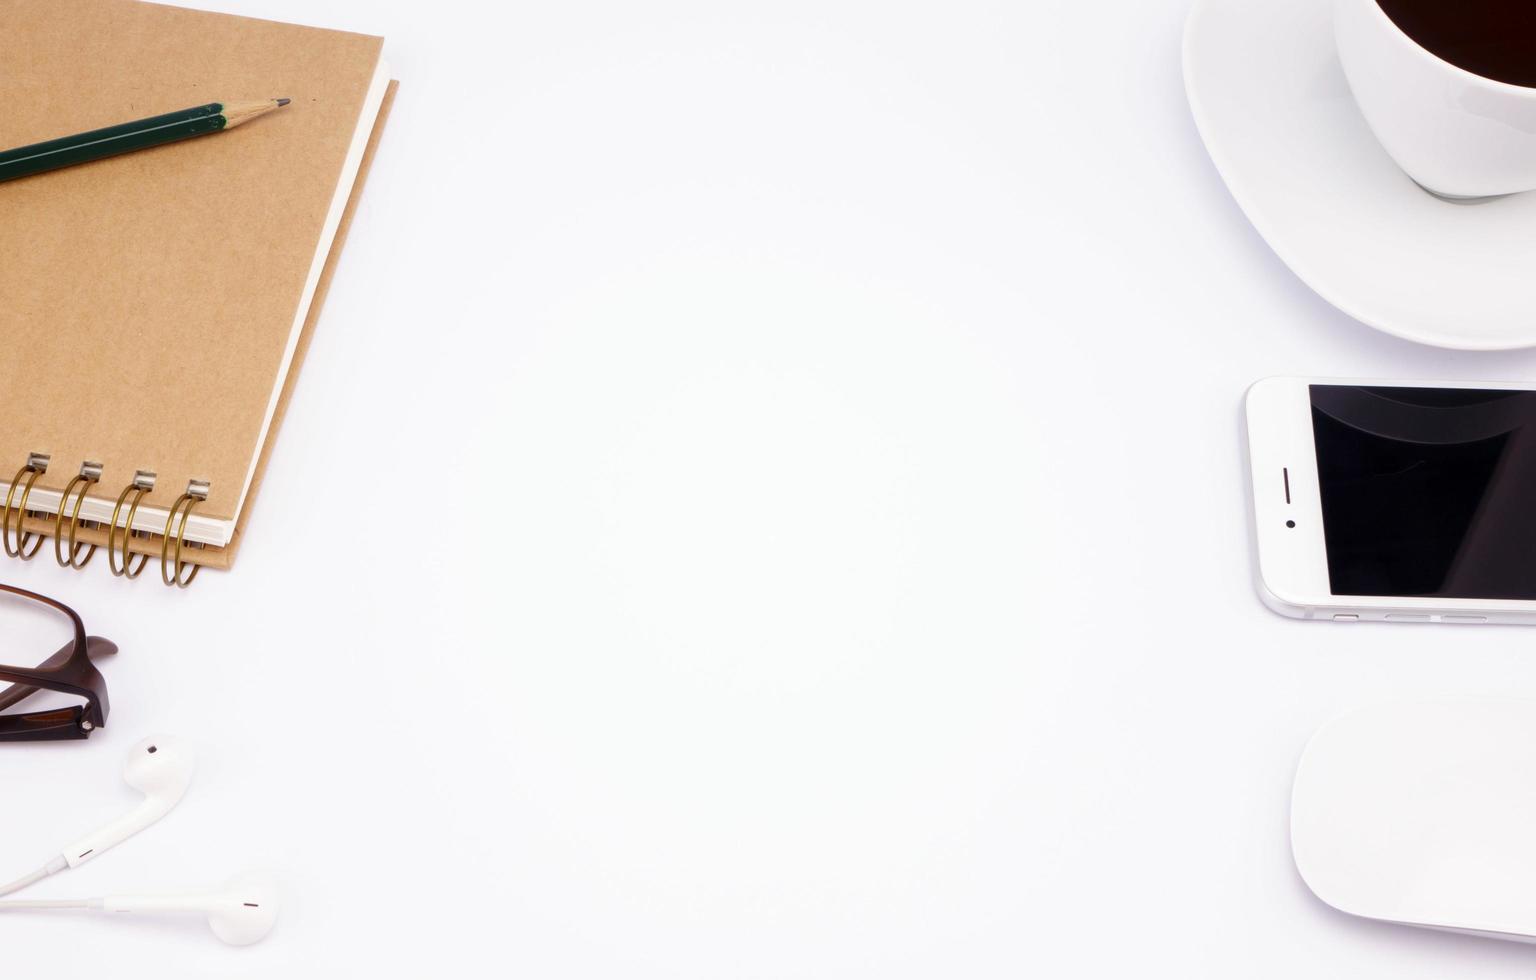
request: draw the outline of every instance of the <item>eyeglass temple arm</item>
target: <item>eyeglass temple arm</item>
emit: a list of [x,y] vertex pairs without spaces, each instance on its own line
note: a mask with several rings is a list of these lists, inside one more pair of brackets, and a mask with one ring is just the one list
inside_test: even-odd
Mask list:
[[[0,690],[0,711],[12,706],[39,691],[39,687],[14,684]],[[87,640],[87,655],[93,660],[116,653],[118,648],[114,643],[101,637],[89,636]],[[74,651],[74,645],[71,641],[38,666],[35,670],[44,671],[57,668],[68,662]]]

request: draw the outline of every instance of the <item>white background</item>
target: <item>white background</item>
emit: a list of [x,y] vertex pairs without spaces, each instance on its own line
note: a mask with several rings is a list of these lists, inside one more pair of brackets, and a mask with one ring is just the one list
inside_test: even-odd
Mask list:
[[814,977],[1526,977],[1534,954],[1524,947],[1352,921],[1311,899],[1288,858],[1286,811],[1291,770],[1308,734],[1337,711],[1399,693],[1536,692],[1536,633],[1524,629],[1305,625],[1268,614],[1252,592],[1239,409],[1245,386],[1270,373],[1536,380],[1536,355],[1456,355],[1388,339],[1340,316],[1294,279],[1247,225],[1204,155],[1183,99],[1178,53],[1186,0],[1033,3],[711,2],[491,4],[220,0],[219,9],[384,34],[401,93],[236,568],[180,592],[37,562],[5,565],[6,580],[61,596],[123,649],[110,668],[111,727],[87,743],[0,748],[1,861],[19,874],[134,800],[117,775],[126,748],[151,730],[195,736],[205,750],[194,790],[168,819],[101,860],[36,888],[38,898],[198,883],[260,865],[282,869],[291,893],[277,933],[251,950],[226,949],[199,925],[34,915],[0,920],[6,973],[113,977],[217,976]]

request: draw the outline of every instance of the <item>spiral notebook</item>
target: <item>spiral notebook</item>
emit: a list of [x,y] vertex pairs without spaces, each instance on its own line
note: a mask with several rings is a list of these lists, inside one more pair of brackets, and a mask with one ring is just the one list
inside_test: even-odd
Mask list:
[[0,184],[0,492],[8,553],[38,549],[45,537],[67,538],[72,545],[39,550],[81,566],[93,546],[112,546],[112,570],[128,566],[129,552],[178,563],[161,571],[230,566],[247,528],[256,494],[394,94],[379,38],[126,0],[0,0],[0,147],[18,146],[214,101],[285,97],[293,103],[235,130]]

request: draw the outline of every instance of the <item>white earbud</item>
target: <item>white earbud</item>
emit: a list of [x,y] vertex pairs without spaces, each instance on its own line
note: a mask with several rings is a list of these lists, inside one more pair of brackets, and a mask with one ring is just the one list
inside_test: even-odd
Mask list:
[[[132,748],[124,768],[124,779],[145,797],[134,809],[62,851],[36,871],[0,888],[0,895],[12,894],[64,869],[78,867],[154,823],[176,806],[188,789],[195,767],[195,756],[189,744],[173,736],[159,735],[144,739]],[[264,939],[275,927],[279,900],[277,888],[269,877],[252,875],[239,878],[222,887],[195,893],[135,896],[129,895],[73,900],[0,901],[0,912],[49,909],[70,909],[112,912],[165,913],[193,913],[205,915],[212,930],[221,940],[232,945],[248,945]]]
[[264,939],[275,926],[279,910],[278,888],[271,879],[263,875],[246,875],[218,888],[196,893],[131,896],[115,896],[78,900],[0,901],[0,912],[51,909],[72,909],[121,913],[185,913],[205,915],[211,929],[220,940],[232,945],[249,945]]
[[77,867],[158,821],[180,801],[188,789],[195,767],[195,754],[188,744],[174,736],[156,735],[142,740],[131,751],[124,767],[125,782],[145,795],[139,805],[116,820],[65,849],[61,856],[70,868]]
[[107,912],[195,913],[205,914],[211,928],[218,938],[231,945],[249,945],[266,937],[274,928],[279,910],[278,888],[273,880],[263,875],[245,875],[211,891],[185,894],[133,896],[109,896],[101,899],[100,909]]

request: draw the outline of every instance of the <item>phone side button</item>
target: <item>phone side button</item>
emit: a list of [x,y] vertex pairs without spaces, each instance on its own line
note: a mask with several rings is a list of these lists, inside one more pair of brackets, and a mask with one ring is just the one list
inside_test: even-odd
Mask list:
[[1402,623],[1419,623],[1430,622],[1432,618],[1428,615],[1414,614],[1388,614],[1385,618],[1387,622]]
[[1442,623],[1455,624],[1487,624],[1488,618],[1484,616],[1463,616],[1446,615],[1441,617]]
[[1332,617],[1335,622],[1358,622],[1361,617],[1357,614],[1348,614],[1341,613],[1335,614]]

